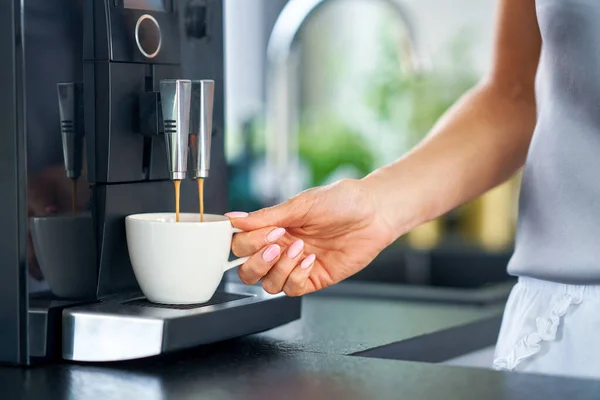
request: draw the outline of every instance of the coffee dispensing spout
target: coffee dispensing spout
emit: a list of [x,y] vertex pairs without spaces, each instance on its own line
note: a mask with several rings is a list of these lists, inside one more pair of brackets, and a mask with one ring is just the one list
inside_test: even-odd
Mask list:
[[192,89],[192,82],[189,80],[162,80],[160,83],[160,91],[163,122],[163,127],[165,139],[167,158],[170,175],[170,180],[181,180],[185,179],[187,171],[188,144],[189,132],[190,104]]
[[196,80],[192,82],[192,90],[190,120],[190,125],[189,148],[191,160],[190,174],[193,179],[201,179],[208,178],[210,167],[211,142],[214,100],[214,80]]
[[83,91],[82,84],[77,82],[71,82],[67,83],[58,83],[57,88],[59,109],[61,124],[61,134],[64,164],[67,177],[73,180],[77,180],[81,175],[83,159],[83,141],[84,137],[83,118]]

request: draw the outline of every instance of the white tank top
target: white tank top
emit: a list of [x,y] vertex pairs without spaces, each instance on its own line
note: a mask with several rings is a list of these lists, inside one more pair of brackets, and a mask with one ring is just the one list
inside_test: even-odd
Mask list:
[[515,252],[508,269],[510,274],[570,284],[600,284],[600,0],[537,0],[536,5],[539,24],[543,40],[542,54],[537,82],[538,119],[525,168],[520,201],[520,210]]

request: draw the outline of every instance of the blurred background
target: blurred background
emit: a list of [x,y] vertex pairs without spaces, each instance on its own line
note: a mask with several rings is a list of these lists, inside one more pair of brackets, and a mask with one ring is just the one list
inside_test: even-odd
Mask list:
[[[493,36],[494,1],[489,0],[235,0],[226,0],[226,106],[230,209],[251,211],[278,203],[309,187],[327,184],[343,178],[361,178],[373,170],[402,156],[422,139],[446,110],[481,77],[489,66]],[[516,221],[519,176],[470,203],[405,235],[353,279],[454,287],[478,287],[508,280],[505,269],[512,250]]]

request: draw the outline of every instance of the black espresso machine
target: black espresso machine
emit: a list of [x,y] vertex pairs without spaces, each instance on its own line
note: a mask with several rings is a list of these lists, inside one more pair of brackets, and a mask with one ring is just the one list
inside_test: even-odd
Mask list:
[[196,177],[206,177],[206,212],[222,214],[227,211],[227,182],[224,152],[224,12],[222,0],[8,0],[0,4],[0,275],[0,363],[28,365],[43,361],[64,359],[85,362],[102,362],[144,358],[267,330],[300,318],[301,299],[266,294],[259,286],[245,286],[225,277],[214,297],[206,304],[179,306],[158,305],[148,302],[141,293],[130,264],[125,235],[125,216],[136,213],[174,211],[173,179],[181,179],[181,211],[198,212]]

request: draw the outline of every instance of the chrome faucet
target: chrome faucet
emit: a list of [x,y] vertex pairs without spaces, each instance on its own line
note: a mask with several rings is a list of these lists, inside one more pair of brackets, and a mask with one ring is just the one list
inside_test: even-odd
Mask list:
[[[298,107],[295,97],[297,93],[298,75],[294,63],[294,47],[299,32],[309,18],[329,0],[290,0],[286,5],[277,20],[268,42],[266,84],[267,162],[270,168],[276,173],[277,189],[273,201],[278,202],[285,201],[302,189],[297,183],[290,179],[291,168],[298,163],[298,140],[295,128],[298,123]],[[406,48],[410,70],[415,74],[427,68],[427,61],[418,43],[413,21],[401,0],[379,0],[393,5],[401,22],[405,27],[409,39]]]

